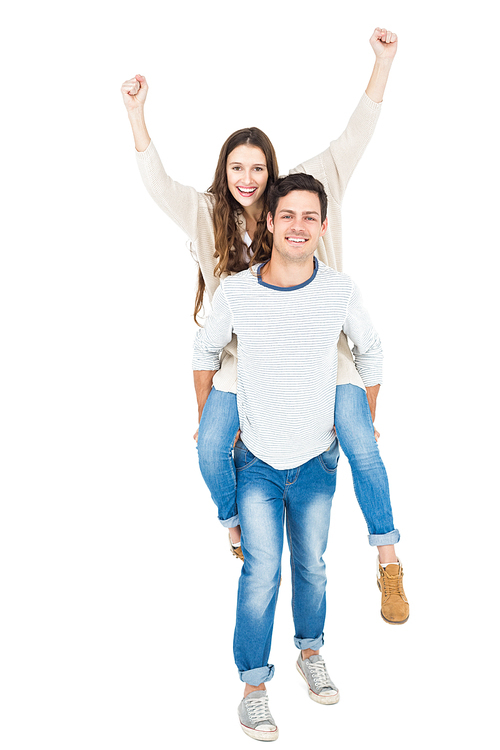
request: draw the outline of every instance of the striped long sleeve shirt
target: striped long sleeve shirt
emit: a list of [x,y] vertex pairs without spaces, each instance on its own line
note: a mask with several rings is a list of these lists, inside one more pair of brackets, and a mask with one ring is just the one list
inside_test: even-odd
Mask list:
[[284,288],[272,286],[262,281],[258,268],[247,270],[223,280],[214,295],[212,312],[195,338],[193,365],[194,370],[218,370],[220,366],[219,354],[236,332],[238,343],[238,382],[237,399],[242,440],[253,454],[276,469],[287,469],[299,466],[328,449],[334,439],[334,416],[337,375],[337,343],[342,330],[352,340],[356,367],[366,387],[382,383],[382,350],[380,340],[362,303],[359,291],[349,276],[334,270],[315,259],[315,269],[309,280],[298,286]]

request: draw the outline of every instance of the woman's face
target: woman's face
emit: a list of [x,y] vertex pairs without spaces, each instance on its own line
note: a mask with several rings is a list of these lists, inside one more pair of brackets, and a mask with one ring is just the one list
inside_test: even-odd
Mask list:
[[229,190],[233,196],[244,209],[254,206],[261,200],[267,184],[268,173],[265,155],[259,147],[244,144],[237,147],[228,156],[226,167],[226,171]]

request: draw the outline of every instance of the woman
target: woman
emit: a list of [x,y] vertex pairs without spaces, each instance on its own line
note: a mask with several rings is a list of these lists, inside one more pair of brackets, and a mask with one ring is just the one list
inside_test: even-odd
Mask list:
[[[271,241],[266,229],[267,190],[279,174],[274,148],[265,134],[256,128],[244,129],[232,134],[222,147],[212,186],[205,194],[175,182],[166,174],[146,128],[143,109],[148,89],[145,77],[139,75],[123,84],[122,93],[133,131],[139,168],[148,191],[155,201],[189,236],[199,264],[199,284],[195,307],[195,320],[202,307],[204,293],[211,300],[221,278],[270,257]],[[355,491],[369,529],[369,543],[379,548],[379,574],[383,585],[386,565],[392,565],[400,582],[396,597],[401,610],[402,574],[394,548],[400,534],[393,526],[387,478],[374,438],[373,423],[378,386],[365,391],[352,359],[346,338],[342,336],[339,342],[338,378],[335,421],[339,442],[351,465]],[[236,404],[236,343],[235,338],[223,353],[218,372],[195,371],[195,382],[200,418],[198,447],[201,471],[219,511],[219,521],[229,530],[232,552],[238,556],[240,534],[236,503],[236,478],[231,452],[239,428]],[[377,58],[368,86],[345,131],[326,151],[293,170],[309,172],[324,184],[329,200],[329,228],[318,249],[318,259],[338,270],[342,270],[341,227],[340,206],[347,183],[374,130],[390,69],[397,47],[397,36],[389,31],[377,28],[369,40]],[[387,607],[383,617],[391,622],[402,621],[400,612],[393,616]]]

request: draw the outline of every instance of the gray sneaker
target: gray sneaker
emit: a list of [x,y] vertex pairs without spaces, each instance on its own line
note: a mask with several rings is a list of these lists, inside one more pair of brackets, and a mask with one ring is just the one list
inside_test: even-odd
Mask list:
[[278,729],[270,712],[268,704],[268,696],[266,690],[252,691],[247,697],[242,700],[238,708],[238,715],[242,729],[248,736],[257,740],[268,741],[272,741],[277,739],[279,735]]
[[296,666],[298,671],[307,683],[309,688],[309,697],[316,702],[323,704],[334,704],[338,702],[340,697],[338,690],[329,676],[326,667],[323,657],[319,655],[313,655],[309,658],[304,660],[300,651]]

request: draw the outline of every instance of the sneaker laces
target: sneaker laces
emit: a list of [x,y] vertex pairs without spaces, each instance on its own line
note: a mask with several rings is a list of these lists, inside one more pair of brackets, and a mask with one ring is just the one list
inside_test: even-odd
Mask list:
[[247,698],[245,701],[246,707],[251,721],[256,724],[261,722],[274,723],[268,706],[268,698],[267,694],[257,698]]
[[332,682],[328,674],[324,660],[321,659],[313,663],[309,663],[309,669],[313,678],[316,688],[320,691],[325,688],[332,689],[333,687]]

